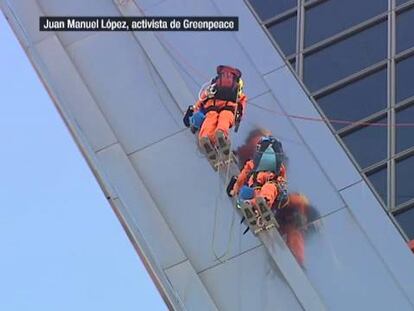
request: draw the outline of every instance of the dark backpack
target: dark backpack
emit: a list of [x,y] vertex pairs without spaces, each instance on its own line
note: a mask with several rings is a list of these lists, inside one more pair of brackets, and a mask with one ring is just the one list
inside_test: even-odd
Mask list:
[[221,65],[217,67],[217,76],[212,80],[212,84],[214,84],[214,92],[215,90],[214,98],[216,99],[235,102],[237,101],[238,93],[239,81],[242,75],[239,69],[228,66]]

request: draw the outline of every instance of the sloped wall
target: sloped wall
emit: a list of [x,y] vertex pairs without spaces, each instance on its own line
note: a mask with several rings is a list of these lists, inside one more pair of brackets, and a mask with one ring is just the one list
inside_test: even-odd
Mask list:
[[[258,127],[270,130],[281,139],[289,159],[288,172],[290,190],[304,192],[318,211],[321,218],[306,234],[304,273],[328,310],[370,309],[387,310],[395,306],[400,310],[413,310],[414,292],[413,258],[376,200],[325,124],[291,116],[319,117],[311,101],[242,1],[147,0],[114,2],[109,0],[70,1],[42,0],[2,0],[2,8],[104,190],[170,308],[196,310],[252,310],[294,310],[307,309],[277,266],[260,240],[249,233],[242,237],[243,227],[222,189],[222,181],[197,151],[193,135],[181,124],[182,110],[194,100],[201,84],[211,77],[217,64],[231,64],[242,69],[250,102],[239,132],[233,139],[235,148],[243,144],[250,132]],[[158,33],[38,33],[37,15],[125,15],[133,11],[132,7],[147,15],[240,15],[240,31],[236,33]],[[217,254],[226,256],[217,261]]]

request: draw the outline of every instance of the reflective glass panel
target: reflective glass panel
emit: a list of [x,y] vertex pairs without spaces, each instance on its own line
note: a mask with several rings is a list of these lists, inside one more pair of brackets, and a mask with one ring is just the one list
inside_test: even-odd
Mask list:
[[385,69],[347,85],[344,87],[318,99],[317,101],[329,119],[333,120],[331,123],[336,130],[340,129],[346,126],[346,122],[334,121],[336,120],[357,121],[385,108],[387,105],[387,73]]
[[396,145],[397,153],[411,147],[414,145],[414,127],[411,125],[414,124],[414,105],[404,109],[396,113]]
[[387,169],[386,167],[382,169],[371,174],[367,176],[374,187],[376,192],[377,192],[382,199],[385,204],[386,204],[387,200]]
[[409,1],[411,0],[396,0],[396,5],[399,5]]
[[412,208],[408,210],[399,214],[395,215],[395,217],[397,221],[410,240],[414,238],[414,208]]
[[[401,61],[397,63],[396,68],[396,94],[397,102],[401,101],[409,97],[414,96],[414,85],[413,81],[414,65],[414,57],[410,57]],[[414,31],[413,34],[414,36]]]
[[[353,155],[356,160],[362,168],[367,167],[386,158],[387,156],[387,126],[370,125],[357,130],[343,137],[343,140]],[[387,122],[385,118],[374,122],[377,123],[384,124]]]
[[413,198],[414,198],[414,184],[413,180],[414,172],[414,156],[410,156],[412,157],[407,158],[396,163],[396,201],[397,205],[405,202]]
[[262,21],[266,20],[283,12],[297,6],[297,0],[249,0],[252,6]]
[[289,61],[293,69],[296,70],[296,58],[294,58],[290,60]]
[[396,37],[397,44],[397,52],[400,52],[414,46],[414,37],[413,33],[414,27],[414,9],[401,13],[397,17],[397,39]]
[[310,90],[314,91],[350,75],[380,61],[384,60],[387,56],[387,23],[381,23],[336,43],[331,45],[305,57],[304,62],[304,81]]
[[297,18],[295,14],[294,16],[270,26],[269,30],[271,34],[286,56],[296,53],[296,28],[297,22],[296,24]]
[[332,0],[328,1],[325,1],[320,4],[306,10],[305,17],[305,47],[327,38],[384,12],[387,11],[388,5],[388,1],[386,0],[364,1],[358,0]]

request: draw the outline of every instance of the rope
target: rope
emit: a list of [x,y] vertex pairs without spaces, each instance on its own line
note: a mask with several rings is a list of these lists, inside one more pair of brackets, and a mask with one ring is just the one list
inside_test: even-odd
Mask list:
[[[252,103],[249,104],[255,106],[266,111],[271,112],[277,115],[290,118],[316,122],[329,122],[333,124],[354,125],[365,126],[388,127],[388,122],[362,121],[357,121],[341,119],[334,119],[323,117],[312,117],[301,115],[290,114],[279,112],[273,110],[258,106]],[[210,78],[205,74],[192,65],[190,61],[177,49],[170,43],[166,40],[162,33],[158,33],[154,32],[154,34],[161,42],[167,46],[166,50],[170,56],[174,58],[178,64],[177,58],[181,59],[182,61],[187,67],[183,66],[182,69],[191,77],[193,77],[186,68],[188,68],[195,74],[204,80]],[[390,125],[393,127],[410,128],[414,128],[414,122],[404,122],[402,123],[397,123]],[[136,3],[137,6],[143,15],[146,16],[144,10]],[[170,51],[174,52],[175,56],[170,53]]]
[[214,220],[213,226],[212,247],[212,251],[217,261],[221,263],[226,262],[221,260],[222,258],[226,257],[231,249],[233,242],[233,234],[232,234],[234,226],[235,220],[235,210],[233,209],[232,215],[232,219],[230,227],[228,236],[229,236],[226,248],[222,255],[218,256],[215,247],[215,233],[217,225],[217,212],[219,204],[218,205],[218,200],[222,198],[223,192],[225,193],[225,188],[229,181],[230,177],[230,165],[231,165],[230,161],[232,157],[231,146],[231,141],[229,146],[230,152],[227,161],[228,165],[226,166],[225,183],[224,189],[221,184],[220,172],[218,168],[219,184],[219,193],[216,197],[215,203]]

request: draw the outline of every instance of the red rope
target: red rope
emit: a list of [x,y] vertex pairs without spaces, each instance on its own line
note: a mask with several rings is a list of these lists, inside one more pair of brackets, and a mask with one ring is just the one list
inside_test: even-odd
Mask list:
[[[289,117],[293,119],[297,119],[316,122],[326,122],[328,121],[333,124],[357,125],[362,126],[368,126],[387,127],[389,123],[385,122],[356,121],[348,120],[334,119],[313,117],[309,117],[301,115],[297,115],[284,113],[280,113],[257,105],[254,106],[263,109],[280,116]],[[169,42],[165,38],[162,33],[158,33],[159,40],[163,42],[171,51],[173,51],[177,58],[181,60],[191,71],[203,79],[207,80],[211,78],[192,65],[190,61],[176,48]],[[394,127],[399,128],[409,128],[414,127],[414,123],[398,123],[391,125]],[[145,15],[145,10],[143,9],[135,2],[138,8],[141,12],[144,17]],[[157,36],[157,33],[153,33]]]

